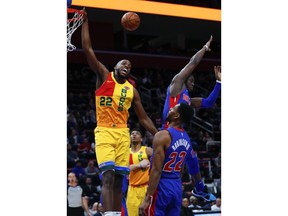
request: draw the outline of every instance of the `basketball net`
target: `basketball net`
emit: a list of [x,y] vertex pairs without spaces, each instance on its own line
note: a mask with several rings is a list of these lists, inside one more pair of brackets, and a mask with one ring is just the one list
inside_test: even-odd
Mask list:
[[[73,34],[77,29],[78,27],[82,25],[83,21],[83,11],[78,10],[70,8],[67,8],[67,52],[70,51],[72,51],[76,49],[76,47],[71,43],[71,39]],[[68,15],[72,16],[72,18],[68,18],[70,17]]]

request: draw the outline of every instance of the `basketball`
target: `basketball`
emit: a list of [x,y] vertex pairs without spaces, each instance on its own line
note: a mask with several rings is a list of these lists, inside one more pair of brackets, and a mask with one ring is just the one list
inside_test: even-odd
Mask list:
[[140,18],[137,13],[132,12],[128,12],[124,14],[121,19],[121,23],[123,27],[124,28],[129,31],[134,31],[139,27],[140,23]]

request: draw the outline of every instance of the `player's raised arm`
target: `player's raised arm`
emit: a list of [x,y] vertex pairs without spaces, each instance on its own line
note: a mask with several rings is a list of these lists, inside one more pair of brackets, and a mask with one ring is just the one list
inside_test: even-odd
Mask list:
[[218,96],[221,89],[221,66],[217,65],[219,66],[214,66],[214,71],[216,79],[216,83],[213,90],[207,98],[197,97],[189,99],[191,100],[191,106],[195,108],[212,108]]
[[98,79],[100,79],[98,84],[102,84],[106,78],[109,73],[108,69],[98,60],[93,50],[91,43],[89,29],[88,18],[87,13],[84,8],[84,16],[81,33],[82,43],[82,48],[83,48],[89,65],[91,69],[94,73],[96,73]]
[[196,67],[199,63],[203,57],[206,51],[210,51],[210,45],[212,41],[213,37],[211,35],[210,38],[208,42],[204,45],[202,49],[198,51],[195,55],[193,55],[188,64],[186,64],[184,68],[177,74],[174,77],[171,82],[170,87],[170,94],[173,98],[174,97],[180,93],[183,89],[185,85],[185,82]]
[[152,134],[155,135],[158,131],[152,121],[148,116],[143,107],[140,96],[135,87],[134,90],[134,97],[132,103],[133,108],[139,120],[139,123],[147,130]]

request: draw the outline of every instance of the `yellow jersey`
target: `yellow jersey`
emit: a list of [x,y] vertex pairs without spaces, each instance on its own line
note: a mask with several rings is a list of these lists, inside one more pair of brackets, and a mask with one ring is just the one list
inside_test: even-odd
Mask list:
[[[149,178],[149,168],[145,168],[147,169],[141,169],[135,170],[130,172],[129,179],[129,185],[136,186],[145,185],[143,184],[148,184]],[[133,153],[130,147],[130,156],[129,161],[130,165],[135,164],[139,164],[143,159],[147,159],[148,161],[148,157],[146,153],[146,146],[141,146],[141,147],[138,152]]]
[[114,72],[110,72],[107,78],[104,82],[100,87],[100,88],[95,91],[96,103],[97,126],[114,127],[120,126],[121,127],[127,126],[127,122],[129,117],[129,114],[128,110],[131,106],[132,101],[134,96],[133,85],[126,80],[126,82],[122,84],[117,83],[114,76]]

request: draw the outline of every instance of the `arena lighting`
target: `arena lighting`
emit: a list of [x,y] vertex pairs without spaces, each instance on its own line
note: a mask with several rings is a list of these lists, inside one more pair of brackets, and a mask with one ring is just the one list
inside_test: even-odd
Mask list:
[[190,18],[197,19],[215,21],[221,22],[221,10],[219,9],[203,8],[205,7],[188,6],[184,5],[167,3],[150,1],[140,0],[72,0],[72,5],[77,6],[97,8],[106,9],[138,12],[152,14],[171,16]]

